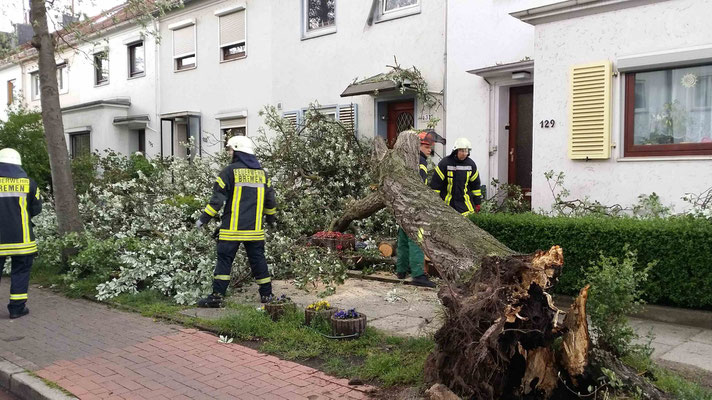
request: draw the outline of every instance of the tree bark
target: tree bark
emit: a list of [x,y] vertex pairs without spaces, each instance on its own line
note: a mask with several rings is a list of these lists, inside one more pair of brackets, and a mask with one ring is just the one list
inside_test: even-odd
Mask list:
[[78,232],[83,229],[79,212],[77,196],[75,191],[61,113],[56,73],[55,50],[55,44],[53,38],[48,29],[45,5],[45,0],[31,0],[31,7],[34,36],[31,44],[38,50],[39,66],[39,74],[41,93],[41,111],[50,163],[59,233]]
[[333,220],[328,230],[342,232],[346,230],[352,221],[366,218],[385,207],[383,202],[379,193],[374,192],[350,205],[346,212],[340,217],[340,218]]

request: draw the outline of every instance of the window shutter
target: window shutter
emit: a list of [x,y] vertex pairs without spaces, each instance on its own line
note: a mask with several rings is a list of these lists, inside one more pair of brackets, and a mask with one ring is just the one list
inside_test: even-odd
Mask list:
[[195,26],[191,25],[180,29],[173,30],[174,52],[174,57],[186,55],[195,53],[195,39],[194,32]]
[[219,17],[220,29],[220,46],[222,47],[228,45],[245,42],[246,32],[245,15],[245,11],[242,10]]
[[571,67],[571,79],[569,155],[570,159],[610,159],[611,96],[612,68],[610,60],[598,63]]
[[296,127],[298,122],[298,116],[297,112],[286,112],[284,113],[283,114],[283,118],[287,119],[292,125]]
[[357,110],[357,105],[353,104],[348,105],[343,105],[339,106],[338,113],[338,119],[341,124],[348,130],[353,132],[356,130]]
[[233,118],[231,119],[226,119],[220,120],[220,125],[221,129],[230,128],[240,127],[246,125],[246,118]]

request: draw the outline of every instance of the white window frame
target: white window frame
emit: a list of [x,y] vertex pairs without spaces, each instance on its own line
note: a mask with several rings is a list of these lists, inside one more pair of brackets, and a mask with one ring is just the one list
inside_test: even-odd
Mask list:
[[[183,20],[175,23],[168,26],[168,29],[172,31],[172,41],[171,45],[173,61],[173,69],[174,73],[187,71],[196,69],[198,65],[197,50],[197,26],[196,21],[193,17],[192,19]],[[177,55],[175,53],[175,31],[184,28],[190,27],[192,26],[194,38],[194,43],[193,52]],[[193,67],[178,69],[178,60],[191,57],[196,58]]]
[[[98,73],[95,63],[93,66],[94,72],[94,87],[98,87],[108,85],[110,80],[109,59],[109,52],[108,48],[106,49],[100,50],[93,53],[93,58],[98,56],[104,53],[106,56],[106,62],[107,74],[106,81],[98,83]],[[96,60],[93,60],[94,64]]]
[[386,9],[386,0],[379,0],[380,3],[375,20],[376,23],[384,22],[409,16],[416,15],[421,13],[421,6],[422,0],[417,0],[416,4],[395,9],[388,11]]
[[[57,68],[58,94],[64,94],[68,93],[69,89],[69,68],[68,63],[65,59],[63,62],[57,64]],[[63,84],[60,88],[60,75],[64,74],[61,80]]]
[[308,0],[301,0],[302,14],[301,22],[302,28],[302,35],[301,39],[305,40],[318,37],[336,33],[337,31],[338,16],[337,11],[337,5],[338,1],[334,0],[334,12],[335,16],[333,25],[327,27],[317,28],[313,30],[308,29]]
[[[218,33],[219,62],[229,62],[244,59],[248,56],[247,37],[248,24],[246,6],[242,4],[215,11],[214,15],[218,17]],[[243,17],[245,21],[244,25],[245,27],[245,38],[243,42],[228,43],[226,44],[221,43],[220,33],[221,31],[221,25],[220,27],[222,17],[237,12],[243,12]],[[241,44],[244,46],[244,54],[243,56],[227,59],[224,58],[224,48]]]
[[[139,39],[126,43],[127,69],[127,79],[133,79],[140,78],[146,76],[146,44],[143,39]],[[132,76],[131,49],[135,47],[141,43],[141,48],[143,52],[143,60],[144,62],[143,71]]]
[[[39,71],[34,71],[30,72],[30,85],[31,99],[34,101],[39,100],[41,95],[41,90],[39,76]],[[35,83],[36,80],[36,85]]]

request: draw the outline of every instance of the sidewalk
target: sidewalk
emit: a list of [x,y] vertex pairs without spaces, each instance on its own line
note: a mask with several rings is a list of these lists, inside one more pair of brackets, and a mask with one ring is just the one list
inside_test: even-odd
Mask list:
[[[370,386],[349,386],[347,380],[334,378],[314,369],[267,355],[237,344],[220,344],[214,335],[152,320],[138,315],[115,310],[103,305],[83,300],[72,300],[41,289],[30,288],[30,315],[11,321],[4,310],[0,311],[0,357],[57,384],[81,399],[268,399],[359,399],[368,397]],[[0,285],[0,298],[7,298],[9,279],[3,279]]]

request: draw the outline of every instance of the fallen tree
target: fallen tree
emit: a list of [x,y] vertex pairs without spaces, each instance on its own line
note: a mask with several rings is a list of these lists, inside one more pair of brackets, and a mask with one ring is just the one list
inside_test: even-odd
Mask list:
[[571,308],[565,311],[558,309],[547,292],[555,283],[564,264],[563,250],[557,246],[531,255],[517,254],[442,202],[436,194],[424,186],[418,176],[418,137],[412,132],[402,132],[392,151],[381,141],[375,142],[372,164],[378,183],[370,195],[352,204],[341,217],[331,223],[332,230],[345,230],[351,221],[364,218],[384,207],[388,208],[409,237],[417,242],[438,269],[445,282],[438,294],[446,312],[444,324],[435,336],[436,346],[425,364],[425,379],[430,384],[444,384],[458,394],[472,399],[563,399],[594,398],[606,391],[626,390],[643,399],[664,399],[669,397],[610,354],[592,347],[586,316],[587,287],[583,288]]

